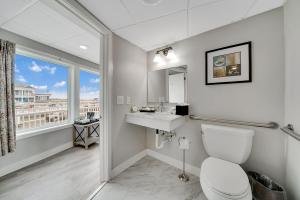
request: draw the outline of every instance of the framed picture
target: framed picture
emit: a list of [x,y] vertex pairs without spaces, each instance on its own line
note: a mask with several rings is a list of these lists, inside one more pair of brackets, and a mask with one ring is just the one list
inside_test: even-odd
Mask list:
[[208,51],[206,53],[206,85],[220,84],[237,83],[250,82],[252,81],[251,70],[251,42],[247,42],[238,44],[217,49]]

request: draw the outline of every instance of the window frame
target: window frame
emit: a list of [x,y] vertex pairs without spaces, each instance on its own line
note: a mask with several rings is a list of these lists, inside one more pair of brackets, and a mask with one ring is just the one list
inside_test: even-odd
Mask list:
[[75,64],[45,53],[26,48],[20,47],[17,44],[16,53],[16,54],[36,59],[42,60],[42,61],[60,65],[66,68],[68,72],[67,83],[67,100],[68,120],[64,123],[58,123],[53,126],[45,126],[38,128],[32,128],[19,131],[16,130],[16,136],[17,140],[23,139],[34,136],[59,130],[67,128],[72,127],[74,116],[73,109],[74,102],[73,104],[74,96],[73,91],[72,84],[74,80],[74,69],[76,66]]

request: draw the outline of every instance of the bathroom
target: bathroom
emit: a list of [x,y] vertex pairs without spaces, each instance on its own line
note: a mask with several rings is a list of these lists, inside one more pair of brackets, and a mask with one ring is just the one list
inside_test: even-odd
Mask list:
[[[285,52],[286,54],[285,34],[284,9],[278,8],[250,18],[165,46],[173,49],[177,58],[176,63],[165,59],[165,63],[161,64],[154,61],[157,51],[163,50],[164,46],[146,53],[147,64],[143,63],[148,68],[142,70],[140,65],[135,67],[123,65],[119,73],[126,77],[130,76],[132,72],[128,72],[129,67],[135,71],[133,79],[123,80],[117,80],[115,97],[123,96],[126,105],[126,96],[131,96],[131,104],[141,107],[148,105],[160,110],[162,105],[167,110],[174,111],[174,104],[162,103],[162,101],[168,102],[166,95],[156,95],[152,93],[160,93],[167,86],[157,80],[153,82],[149,81],[154,79],[152,74],[170,69],[186,66],[186,102],[189,106],[189,114],[212,118],[216,118],[249,122],[260,122],[264,123],[275,122],[281,127],[287,124],[285,117],[286,73]],[[121,126],[114,128],[113,143],[113,166],[119,166],[125,161],[120,159],[120,155],[128,154],[133,156],[140,152],[147,150],[146,154],[168,163],[180,169],[182,168],[182,152],[178,144],[178,139],[182,137],[188,138],[190,142],[189,148],[186,152],[186,167],[188,172],[199,176],[200,166],[208,156],[203,144],[201,132],[201,125],[206,121],[192,120],[187,117],[184,124],[175,130],[176,136],[168,142],[161,148],[156,147],[156,128],[144,128],[126,123],[125,119],[120,116]],[[254,171],[268,176],[281,185],[288,187],[292,190],[293,186],[286,186],[289,182],[286,177],[287,149],[287,135],[279,129],[266,128],[218,123],[211,123],[226,126],[233,126],[254,130],[253,144],[250,156],[242,166],[245,171]],[[252,53],[252,82],[210,85],[205,85],[205,55],[206,51],[233,45],[251,41]],[[129,106],[118,104],[114,113],[127,115]],[[131,146],[120,147],[130,141]],[[156,97],[156,103],[152,102]],[[142,145],[140,141],[146,141]],[[116,43],[121,41],[117,38]]]
[[[155,200],[177,199],[182,200],[215,200],[234,199],[249,200],[253,199],[266,200],[300,200],[300,171],[297,166],[300,162],[300,121],[299,69],[297,60],[300,55],[299,22],[300,5],[298,0],[246,0],[242,2],[238,0],[178,0],[174,3],[167,0],[106,1],[84,0],[73,1],[59,0],[52,1],[40,0],[41,4],[50,5],[55,8],[60,6],[89,23],[82,25],[83,29],[88,26],[99,35],[100,47],[98,63],[85,60],[81,64],[92,64],[97,71],[101,112],[97,149],[93,155],[100,160],[93,168],[99,177],[93,177],[96,184],[80,197],[72,188],[67,190],[61,182],[61,190],[57,190],[60,196],[54,196],[45,188],[41,191],[36,190],[37,186],[33,184],[24,186],[20,183],[14,188],[10,186],[10,179],[18,180],[18,176],[39,169],[39,161],[54,163],[53,159],[67,151],[74,150],[72,134],[73,124],[79,98],[74,95],[80,87],[75,72],[69,80],[71,91],[69,95],[76,100],[71,100],[71,125],[66,128],[56,127],[46,135],[35,135],[17,139],[16,152],[0,158],[0,199],[9,199],[16,194],[19,199],[38,199],[45,196],[50,199],[132,200],[136,199]],[[23,46],[41,51],[41,45],[18,36],[17,31],[13,33],[4,25],[0,30],[0,38],[18,43]],[[69,145],[62,148],[43,147],[44,141],[59,141],[63,134]],[[264,178],[272,181],[273,188],[268,188],[268,184],[254,178],[254,172]],[[33,196],[21,196],[24,190],[32,190]],[[73,55],[68,56],[73,62],[82,61]],[[64,53],[51,50],[62,58]],[[77,180],[86,190],[84,181]],[[33,146],[33,150],[27,151],[27,146]],[[210,183],[209,187],[203,178]],[[32,176],[33,180],[40,178]]]

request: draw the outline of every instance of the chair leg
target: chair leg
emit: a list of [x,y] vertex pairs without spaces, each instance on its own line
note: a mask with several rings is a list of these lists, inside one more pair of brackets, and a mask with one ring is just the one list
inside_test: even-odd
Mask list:
[[87,151],[88,147],[88,132],[90,131],[86,130],[85,131],[85,138],[84,136],[85,140],[85,148]]

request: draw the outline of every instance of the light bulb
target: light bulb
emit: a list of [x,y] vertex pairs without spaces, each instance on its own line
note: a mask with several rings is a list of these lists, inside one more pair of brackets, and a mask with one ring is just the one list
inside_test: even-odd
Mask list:
[[160,54],[158,53],[156,53],[154,58],[153,61],[153,62],[158,63],[159,63],[161,59],[162,59]]
[[165,63],[164,59],[162,58],[161,54],[157,53],[156,52],[155,58],[154,56],[153,62],[157,63],[159,65],[164,65]]
[[169,62],[177,62],[178,60],[177,56],[175,54],[174,50],[172,49],[170,51],[169,49],[167,56],[165,57],[169,60],[171,61]]

